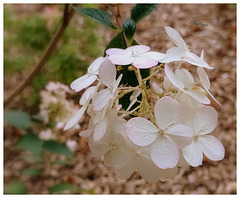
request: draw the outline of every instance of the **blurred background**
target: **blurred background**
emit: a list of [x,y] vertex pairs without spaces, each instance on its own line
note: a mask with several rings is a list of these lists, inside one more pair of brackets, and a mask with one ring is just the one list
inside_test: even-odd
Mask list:
[[[212,104],[219,114],[219,120],[218,125],[213,134],[220,139],[226,149],[225,158],[219,162],[214,162],[204,158],[203,165],[196,168],[190,167],[180,168],[178,175],[174,178],[165,182],[147,183],[136,172],[127,182],[117,178],[112,171],[103,164],[102,159],[91,156],[86,139],[78,136],[79,132],[87,128],[89,119],[86,115],[80,120],[79,125],[68,131],[63,131],[65,124],[80,107],[78,103],[81,93],[75,93],[68,87],[72,81],[85,73],[92,61],[103,54],[104,50],[115,34],[108,29],[91,20],[75,14],[53,53],[43,68],[36,76],[30,85],[8,105],[4,109],[4,192],[20,194],[78,193],[85,194],[226,194],[236,194],[236,4],[159,4],[155,10],[138,24],[135,39],[138,43],[150,46],[154,50],[165,53],[172,45],[164,29],[164,25],[174,27],[182,36],[193,52],[200,55],[201,49],[205,49],[205,60],[216,69],[207,71],[211,82],[211,92],[222,105]],[[61,24],[64,5],[39,4],[4,4],[4,95],[5,99],[24,81],[38,63],[51,40]],[[123,18],[130,17],[130,12],[133,5],[124,4],[119,7]],[[84,7],[89,7],[105,9],[105,5],[92,5],[88,4]],[[199,23],[206,25],[195,25]],[[187,63],[183,64],[188,67]]]

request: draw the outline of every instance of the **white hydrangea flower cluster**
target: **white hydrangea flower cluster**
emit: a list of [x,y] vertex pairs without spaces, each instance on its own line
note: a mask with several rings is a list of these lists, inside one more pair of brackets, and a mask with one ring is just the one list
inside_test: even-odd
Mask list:
[[[221,142],[215,137],[209,134],[216,128],[218,117],[216,110],[210,106],[209,95],[218,103],[210,92],[210,83],[204,68],[209,69],[214,69],[205,62],[203,52],[200,57],[191,52],[182,38],[177,31],[170,27],[165,27],[167,34],[176,46],[167,50],[166,54],[150,51],[149,47],[141,45],[132,46],[126,49],[121,49],[113,48],[106,51],[107,56],[96,59],[90,66],[87,74],[74,81],[71,86],[76,92],[86,89],[80,100],[81,109],[75,115],[65,126],[65,130],[69,129],[75,125],[86,111],[91,116],[88,130],[80,132],[80,136],[89,138],[89,146],[92,153],[97,156],[104,156],[104,162],[106,166],[111,167],[120,178],[127,179],[137,170],[147,182],[156,182],[160,180],[165,180],[174,177],[177,173],[178,167],[187,166],[191,166],[196,167],[202,164],[203,154],[208,158],[214,161],[223,159],[225,151]],[[138,86],[132,87],[121,84],[122,74],[116,79],[117,72],[115,66],[129,65],[129,69],[134,70],[138,81]],[[197,67],[198,81],[194,81],[193,77],[187,69],[181,68],[181,63],[174,72],[167,64],[174,61],[186,61]],[[157,91],[147,86],[146,82],[159,73],[163,73],[163,79],[160,83]],[[119,103],[119,99],[128,93],[131,93],[130,102],[128,107],[125,111]],[[148,77],[143,79],[139,69],[150,68],[155,66],[155,71]],[[90,86],[94,81],[97,81],[96,85]],[[106,87],[100,90],[101,84]]]

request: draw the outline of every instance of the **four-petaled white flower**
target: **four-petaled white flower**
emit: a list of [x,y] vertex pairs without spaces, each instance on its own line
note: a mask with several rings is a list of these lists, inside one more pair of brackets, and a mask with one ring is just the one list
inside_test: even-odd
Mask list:
[[150,51],[150,47],[142,45],[137,45],[129,47],[128,48],[124,50],[124,49],[113,48],[106,50],[106,54],[107,54],[109,59],[113,64],[120,65],[127,65],[132,64],[137,68],[150,68],[157,65],[159,61],[160,61],[165,58],[165,54],[164,54],[157,52]]
[[[99,57],[89,66],[87,74],[77,79],[71,84],[71,88],[77,92],[85,88],[89,87],[82,96],[79,102],[82,106],[79,110],[67,124],[64,129],[69,129],[78,123],[86,110],[90,118],[88,129],[79,133],[80,136],[88,138],[89,148],[93,154],[99,156],[103,155],[105,165],[111,167],[117,176],[124,179],[128,179],[135,171],[139,172],[143,179],[149,182],[165,181],[167,179],[174,177],[177,173],[178,166],[198,166],[202,164],[203,154],[215,161],[223,159],[224,155],[224,148],[220,141],[213,136],[209,135],[215,128],[217,123],[217,113],[213,107],[203,105],[211,103],[206,95],[207,93],[218,103],[210,92],[210,83],[204,68],[213,69],[204,60],[203,50],[200,58],[191,52],[178,32],[171,27],[165,27],[166,32],[176,46],[169,49],[166,54],[150,51],[150,47],[142,45],[131,46],[126,49],[113,48],[106,50],[107,57]],[[126,88],[126,93],[132,93],[129,99],[130,103],[126,110],[120,111],[122,107],[119,103],[119,99],[122,95],[119,96],[118,87],[122,78],[122,74],[116,79],[117,73],[115,65],[132,65],[137,68],[141,69],[150,68],[159,64],[159,62],[168,63],[174,61],[186,61],[198,67],[197,68],[199,82],[195,83],[191,73],[185,69],[176,69],[174,73],[166,64],[165,67],[165,74],[162,88],[157,86],[154,88],[155,92],[151,92],[148,86],[143,88],[140,85],[135,87],[121,87],[123,95]],[[142,117],[136,117],[131,119],[127,122],[124,118],[127,114],[137,113],[136,109],[145,105],[145,103],[153,104],[158,99],[154,107],[154,115],[150,114],[150,120]],[[142,101],[138,101],[139,95],[144,93],[148,96]],[[96,86],[88,87],[96,80],[99,82]],[[140,105],[131,111],[131,109],[137,101]],[[68,142],[70,146],[75,149],[76,143]],[[105,85],[106,88],[98,91],[101,85]],[[137,76],[139,82],[142,81],[141,77]],[[179,91],[172,91],[177,88]],[[153,93],[158,93],[154,97]]]
[[178,161],[179,157],[179,153],[178,149],[182,148],[188,145],[192,142],[193,133],[192,129],[185,125],[176,123],[180,115],[181,109],[181,105],[175,100],[171,98],[166,96],[158,100],[154,108],[154,113],[158,127],[148,120],[144,118],[139,117],[133,118],[128,121],[126,126],[127,134],[131,141],[137,145],[142,146],[146,146],[151,144],[151,156],[154,163],[160,168],[164,169],[171,168],[175,167]]
[[208,65],[205,61],[198,56],[191,52],[183,39],[177,31],[171,27],[165,26],[165,30],[172,41],[176,46],[172,47],[171,48],[167,50],[165,59],[160,62],[162,62],[166,63],[176,61],[184,61],[188,62],[193,65],[206,68],[209,69],[214,69]]
[[82,76],[71,83],[70,87],[76,92],[78,92],[85,88],[89,86],[97,79],[98,71],[98,70],[100,66],[103,62],[105,58],[101,57],[99,57],[89,66],[88,71],[86,75]]
[[192,143],[186,147],[182,149],[184,158],[191,166],[196,167],[203,164],[202,163],[203,157],[203,153],[210,159],[214,161],[222,160],[224,157],[225,150],[221,142],[215,137],[211,135],[207,135],[210,133],[215,129],[217,123],[218,117],[216,110],[212,107],[208,106],[204,106],[199,108],[197,112],[192,117],[192,127],[194,130],[194,139]]
[[175,72],[175,74],[166,64],[165,69],[165,73],[166,75],[173,85],[179,89],[186,94],[190,95],[192,97],[201,103],[206,104],[210,104],[210,101],[207,96],[205,96],[200,87],[195,86],[193,77],[192,76],[190,72],[185,69],[176,69]]

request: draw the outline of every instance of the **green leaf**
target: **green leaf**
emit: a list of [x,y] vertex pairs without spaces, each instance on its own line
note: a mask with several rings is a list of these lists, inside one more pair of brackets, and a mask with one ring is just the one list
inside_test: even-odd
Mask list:
[[90,18],[98,22],[99,23],[100,23],[115,30],[116,28],[112,23],[110,17],[111,19],[111,15],[107,12],[106,11],[94,8],[84,8],[74,7],[74,8],[78,13],[82,15]]
[[42,175],[42,171],[37,169],[30,168],[28,169],[24,169],[21,174],[24,176],[28,175],[33,176],[41,176]]
[[143,18],[150,14],[157,5],[158,4],[135,4],[137,5],[133,7],[131,11],[131,18],[137,23]]
[[33,123],[29,114],[25,112],[19,111],[6,111],[4,114],[4,118],[6,122],[15,127],[20,129],[25,130],[29,128]]
[[136,24],[134,20],[132,19],[126,19],[123,24],[123,30],[131,46],[132,40],[133,42],[133,37],[135,33],[136,29]]
[[68,157],[73,157],[73,155],[71,151],[69,149],[65,144],[62,144],[57,141],[53,140],[47,140],[49,141],[45,141],[43,145],[43,149],[44,149],[51,152],[58,154],[60,154],[64,155]]
[[66,190],[69,191],[76,191],[78,188],[75,186],[71,185],[67,183],[61,183],[57,184],[49,188],[49,193],[51,194],[59,192],[66,191]]
[[33,134],[28,134],[23,136],[18,140],[18,141],[15,146],[20,149],[30,151],[34,153],[40,153],[42,150],[43,141],[38,138],[37,135]]
[[27,192],[27,190],[24,184],[20,182],[13,182],[9,184],[4,187],[4,194],[26,194]]

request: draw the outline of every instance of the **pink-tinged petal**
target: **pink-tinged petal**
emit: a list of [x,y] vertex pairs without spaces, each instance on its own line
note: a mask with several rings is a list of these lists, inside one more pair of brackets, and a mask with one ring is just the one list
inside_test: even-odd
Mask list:
[[161,137],[159,138],[153,143],[151,151],[151,156],[153,161],[159,168],[164,169],[171,168],[175,167],[178,161],[179,157],[179,152],[175,144],[165,136],[166,137]]
[[141,54],[150,50],[150,47],[143,45],[133,45],[135,46],[128,47],[126,50],[126,51],[131,53],[132,55]]
[[175,124],[170,126],[169,126],[165,132],[165,135],[166,133],[173,142],[174,140],[174,142],[178,148],[183,148],[189,145],[193,140],[193,135],[194,133],[192,129],[185,125],[179,124]]
[[202,93],[198,91],[190,89],[187,91],[182,90],[185,91],[183,92],[189,95],[195,99],[199,102],[203,104],[210,104],[210,101],[207,96],[206,96]]
[[209,90],[210,88],[210,82],[208,77],[207,74],[202,67],[198,67],[197,70],[200,81],[205,89]]
[[164,130],[169,126],[175,122],[177,121],[181,112],[181,105],[175,100],[170,97],[166,96],[157,101],[154,108],[154,113],[159,127],[163,130]]
[[205,61],[198,56],[191,52],[185,52],[184,57],[183,57],[185,61],[186,61],[192,64],[193,65],[206,68],[209,69],[215,69],[211,67],[205,62]]
[[84,93],[81,98],[79,102],[80,105],[83,105],[85,104],[89,101],[90,97],[91,99],[93,94],[96,90],[96,86],[91,86],[93,87],[89,87]]
[[112,96],[111,91],[108,89],[104,89],[102,90],[98,93],[97,94],[93,99],[92,101],[93,107],[94,110],[97,111],[101,110],[105,107],[106,107]]
[[199,144],[200,145],[203,152],[207,157],[208,158],[214,161],[218,161],[223,159],[225,154],[225,150],[221,142],[215,137],[211,135],[201,135],[203,136],[199,136],[198,140]]
[[178,46],[180,48],[184,50],[187,50],[187,46],[185,42],[179,33],[174,29],[168,26],[165,26],[165,30],[168,35],[174,44]]
[[123,56],[129,55],[130,54],[123,49],[115,48],[111,48],[106,50],[106,54],[110,56],[116,55]]
[[180,89],[183,89],[184,87],[184,85],[182,79],[177,78],[177,77],[173,71],[166,65],[165,64],[165,68],[164,70],[166,75],[171,82],[174,86]]
[[150,144],[157,138],[158,134],[158,128],[151,122],[146,119],[140,117],[136,117],[129,120],[126,125],[126,132],[131,141],[135,144],[141,146],[145,146]]
[[139,57],[135,57],[135,59],[133,63],[132,64],[137,68],[143,69],[150,68],[157,65],[158,63],[158,61],[146,56],[137,56]]
[[177,61],[182,60],[184,55],[185,51],[184,52],[181,48],[177,47],[173,47],[169,48],[166,52],[166,59],[170,59],[172,63],[172,61]]
[[88,105],[83,105],[85,106],[82,106],[74,116],[74,117],[71,118],[68,122],[64,128],[64,130],[67,130],[71,128],[76,124],[78,123],[78,122],[81,118],[86,110],[87,106]]
[[98,74],[98,70],[101,64],[104,62],[105,58],[101,57],[98,58],[89,66],[88,71],[89,74],[93,74],[97,75]]
[[125,56],[115,55],[111,55],[113,56],[109,56],[108,58],[113,64],[118,65],[127,65],[131,64],[134,60],[134,58],[130,56]]
[[108,87],[112,87],[114,83],[116,80],[115,81],[116,73],[116,69],[115,65],[113,65],[107,58],[101,65],[99,69],[99,77],[101,81],[104,85]]
[[72,82],[70,86],[72,90],[73,89],[76,92],[78,92],[87,87],[91,85],[97,78],[97,76],[95,75],[91,75],[87,74],[79,78]]
[[141,176],[145,181],[150,182],[155,182],[159,181],[159,180],[161,176],[160,169],[155,165],[151,159],[143,158],[145,157],[140,157],[138,163],[138,170]]
[[157,52],[149,51],[151,52],[147,52],[143,54],[141,54],[155,60],[159,61],[159,62],[165,58],[165,54]]
[[196,113],[194,117],[194,126],[195,134],[202,135],[210,133],[216,128],[217,123],[218,119],[218,115],[216,111],[213,107],[209,106],[202,106],[204,107],[200,107],[198,111]]
[[202,150],[198,142],[199,141],[193,141],[190,145],[182,149],[183,155],[185,159],[191,166],[196,167],[200,165],[202,165],[203,155]]
[[184,87],[187,87],[193,84],[194,82],[194,80],[190,72],[185,69],[177,69],[175,70],[175,74],[179,80],[180,79],[181,79],[184,85]]
[[81,131],[79,134],[79,136],[86,138],[90,138],[89,137],[92,133],[94,130],[92,129],[86,129],[88,130]]
[[108,118],[105,116],[96,126],[95,130],[94,131],[93,140],[96,141],[100,141],[98,140],[102,139],[106,132],[108,124]]

